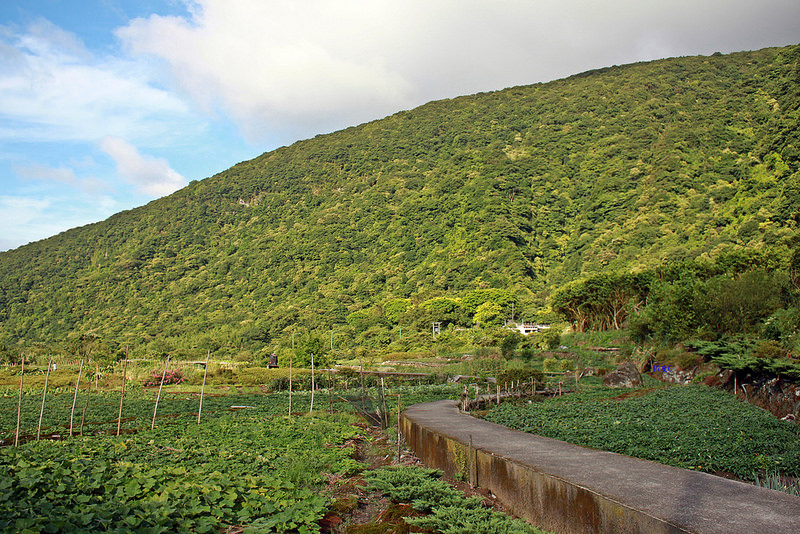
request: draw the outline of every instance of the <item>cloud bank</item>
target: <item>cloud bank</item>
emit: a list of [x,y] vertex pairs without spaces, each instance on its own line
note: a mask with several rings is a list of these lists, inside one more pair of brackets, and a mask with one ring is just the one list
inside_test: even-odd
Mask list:
[[169,194],[187,185],[187,180],[171,168],[165,159],[154,158],[141,155],[136,148],[122,139],[108,136],[101,141],[100,146],[115,162],[119,176],[147,195],[158,197]]
[[667,4],[637,0],[492,0],[406,0],[397,3],[384,0],[341,0],[249,1],[199,0],[188,3],[190,16],[137,18],[116,33],[134,56],[157,58],[169,71],[173,85],[204,109],[232,115],[250,139],[311,135],[373,119],[431,100],[558,78],[597,67],[677,55],[735,51],[796,42],[800,33],[800,4],[794,0],[766,0],[757,3],[741,0],[676,0]]
[[186,123],[189,119],[187,106],[182,99],[154,83],[154,74],[141,62],[117,56],[96,56],[86,49],[80,39],[41,18],[23,31],[0,30],[0,141],[27,142],[94,142],[106,135],[151,141],[168,136],[176,124]]

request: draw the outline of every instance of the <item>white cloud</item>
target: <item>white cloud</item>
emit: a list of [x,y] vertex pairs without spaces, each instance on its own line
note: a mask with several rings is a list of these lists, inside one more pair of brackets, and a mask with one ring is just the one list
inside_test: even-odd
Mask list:
[[265,1],[188,0],[190,17],[152,17],[135,20],[117,32],[133,54],[158,58],[170,69],[175,85],[206,109],[231,114],[246,133],[255,138],[275,133],[308,135],[361,122],[434,99],[556,78],[598,67],[660,57],[758,48],[793,43],[800,34],[800,4],[794,0],[765,0],[759,3],[725,0],[677,0],[667,3],[632,0],[458,0],[406,0],[397,3],[384,0],[325,0]]
[[171,168],[165,159],[149,157],[141,155],[136,148],[122,139],[115,137],[107,136],[100,143],[101,148],[115,161],[118,174],[145,194],[158,197],[169,194],[188,184],[186,179]]
[[53,181],[71,185],[79,183],[77,177],[72,169],[62,167],[58,168],[50,167],[36,163],[28,165],[14,165],[13,169],[16,175],[28,180]]
[[[12,169],[15,174],[25,180],[31,181],[50,182],[54,182],[64,184],[80,190],[86,193],[95,194],[110,190],[110,185],[104,181],[93,177],[78,177],[73,169],[68,167],[53,167],[36,163],[22,165],[20,164],[13,164]],[[82,167],[89,166],[88,160],[74,162],[77,167]]]
[[22,31],[7,29],[0,33],[0,123],[0,140],[37,142],[48,141],[83,141],[94,142],[106,135],[147,140],[154,144],[169,134],[177,135],[176,126],[185,126],[194,119],[183,101],[169,92],[154,85],[154,74],[142,63],[119,57],[94,57],[77,37],[42,19]]
[[42,198],[8,195],[0,195],[0,218],[3,222],[3,234],[0,238],[0,250],[15,248],[47,236],[51,236],[70,228],[97,221],[107,217],[119,209],[119,205],[112,199],[105,197],[88,202],[84,199],[75,197],[63,198],[46,197]]

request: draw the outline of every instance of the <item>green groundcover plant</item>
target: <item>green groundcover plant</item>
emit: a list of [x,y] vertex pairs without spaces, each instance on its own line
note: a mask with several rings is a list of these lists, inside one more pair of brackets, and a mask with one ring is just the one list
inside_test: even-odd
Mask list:
[[328,506],[327,497],[319,490],[325,479],[323,473],[348,474],[360,468],[349,448],[335,446],[354,436],[357,429],[349,425],[317,418],[259,418],[237,412],[196,425],[171,425],[125,437],[78,438],[59,442],[45,441],[0,449],[0,532],[215,532],[234,526],[243,526],[247,532],[318,532],[317,522]]
[[429,514],[425,516],[405,519],[408,524],[444,534],[472,534],[478,532],[489,534],[515,534],[520,533],[543,534],[542,531],[522,521],[484,507],[480,497],[466,497],[441,479],[441,471],[434,469],[411,467],[387,467],[365,472],[364,476],[371,488],[379,490],[395,502],[411,503],[414,509]]
[[665,387],[638,391],[603,388],[536,403],[519,405],[501,404],[487,415],[488,420],[517,429],[581,445],[628,455],[679,467],[709,472],[728,472],[743,480],[752,480],[754,473],[775,472],[793,477],[800,477],[800,429],[793,423],[778,420],[767,412],[737,399],[724,392],[699,385]]

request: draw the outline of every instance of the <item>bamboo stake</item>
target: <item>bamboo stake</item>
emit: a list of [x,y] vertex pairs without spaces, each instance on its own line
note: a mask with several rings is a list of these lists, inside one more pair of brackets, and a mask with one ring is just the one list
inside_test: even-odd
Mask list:
[[23,390],[24,372],[24,365],[25,357],[26,356],[22,355],[21,360],[21,365],[20,384],[18,398],[18,405],[16,425],[16,431],[15,435],[14,446],[17,447],[18,445],[21,414],[22,394]]
[[401,396],[402,395],[398,394],[397,407],[397,460],[399,464],[401,457],[401,427],[400,423],[401,407]]
[[292,410],[292,379],[293,359],[293,355],[290,354],[289,385],[289,393],[288,414],[291,418]]
[[151,425],[151,430],[154,429],[155,421],[158,407],[165,377],[170,358],[169,354],[166,360],[164,369],[162,373],[162,376],[156,401]]
[[88,408],[90,398],[91,388],[91,382],[89,382],[89,387],[87,390],[86,398],[82,414],[80,426],[79,435],[83,436],[83,431],[86,413]]
[[361,401],[362,399],[362,411],[366,414],[365,391],[364,376],[363,361],[363,357],[360,361],[360,373],[359,373],[361,384],[362,396]]
[[389,414],[388,409],[386,404],[384,384],[384,377],[381,377],[381,396],[383,408],[383,417],[387,422],[381,426],[384,428],[388,427],[389,419]]
[[128,354],[128,348],[126,345],[126,352],[124,365],[123,370],[123,378],[119,409],[118,416],[118,423],[116,436],[120,436],[121,424],[123,405],[123,401],[125,392],[126,380],[127,376]]
[[201,391],[200,401],[197,421],[199,425],[200,422],[204,395],[204,391],[206,383],[208,366],[210,357],[210,349],[208,349],[206,363],[205,361],[204,376]]
[[315,354],[311,353],[311,368],[312,372],[311,379],[311,395],[310,408],[309,415],[313,414],[314,397],[315,391],[314,363],[314,355]]
[[328,369],[327,375],[328,381],[329,413],[332,414],[333,412],[333,390],[332,371]]
[[84,362],[84,359],[81,359],[80,363],[78,379],[77,378],[74,395],[70,417],[70,428],[69,432],[71,437],[73,436],[73,430],[74,412],[76,404],[77,398],[80,382],[82,375],[82,370]]
[[45,382],[39,418],[37,430],[37,442],[40,438],[41,428],[42,424],[44,408],[49,379],[50,370],[52,366],[52,357],[48,362],[48,369],[47,369]]

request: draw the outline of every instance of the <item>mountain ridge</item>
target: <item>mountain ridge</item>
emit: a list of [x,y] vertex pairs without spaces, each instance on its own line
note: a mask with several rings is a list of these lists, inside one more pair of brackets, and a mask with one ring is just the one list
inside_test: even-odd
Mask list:
[[[800,48],[795,46],[726,55],[676,58],[597,69],[555,81],[435,101],[394,115],[273,150],[148,204],[0,255],[0,339],[4,343],[59,340],[76,331],[95,331],[106,338],[172,347],[204,335],[231,346],[257,346],[296,328],[316,329],[345,324],[350,313],[372,309],[377,316],[383,303],[398,298],[421,302],[436,296],[458,296],[475,289],[504,288],[517,295],[517,307],[530,315],[546,306],[548,293],[569,280],[604,270],[635,270],[720,252],[733,247],[790,247],[797,233],[799,180]],[[370,325],[383,347],[397,325],[383,319]]]

